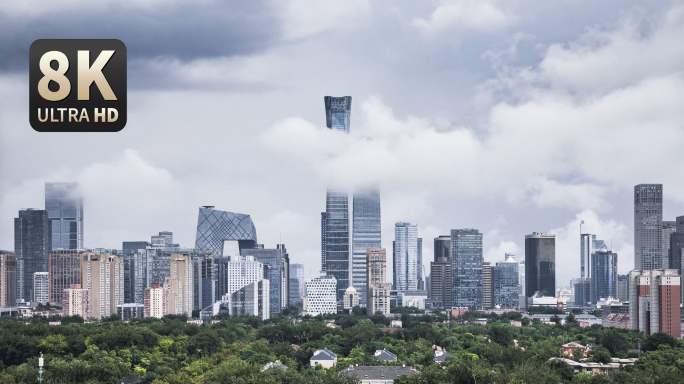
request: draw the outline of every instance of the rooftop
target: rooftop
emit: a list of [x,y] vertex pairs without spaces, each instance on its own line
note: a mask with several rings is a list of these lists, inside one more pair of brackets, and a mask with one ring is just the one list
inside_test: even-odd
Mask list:
[[339,375],[355,375],[362,380],[394,380],[402,375],[417,374],[421,372],[409,366],[351,366],[339,372]]
[[310,360],[318,361],[323,360],[335,360],[338,356],[333,352],[325,348],[326,349],[322,349],[316,350]]

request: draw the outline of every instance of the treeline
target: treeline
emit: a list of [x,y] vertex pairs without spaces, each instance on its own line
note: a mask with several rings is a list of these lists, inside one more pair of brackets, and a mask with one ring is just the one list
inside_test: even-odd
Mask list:
[[[681,341],[662,333],[645,337],[634,331],[599,327],[581,328],[575,324],[557,325],[532,324],[517,328],[508,323],[519,318],[521,314],[489,315],[487,325],[442,323],[447,318],[443,314],[421,315],[398,309],[403,328],[395,332],[384,330],[390,319],[378,314],[368,318],[358,308],[350,315],[337,315],[330,317],[338,327],[330,327],[322,317],[306,317],[296,324],[284,315],[275,315],[268,322],[254,317],[226,317],[214,324],[195,325],[187,323],[185,316],[168,316],[162,319],[148,319],[127,323],[114,316],[100,323],[85,324],[77,317],[61,319],[63,325],[49,326],[46,319],[36,318],[28,325],[11,318],[0,318],[0,384],[38,383],[38,357],[42,351],[45,359],[43,378],[45,384],[119,383],[122,377],[134,372],[146,383],[158,384],[225,383],[354,383],[355,379],[338,376],[338,371],[352,364],[364,365],[405,364],[417,368],[422,374],[402,377],[395,383],[511,383],[684,383],[684,347]],[[640,343],[643,354],[636,364],[607,375],[575,374],[567,364],[548,360],[559,355],[561,345],[571,341],[593,346],[589,360],[606,363],[610,358],[636,356],[632,350]],[[338,369],[310,368],[309,360],[315,350],[326,347],[339,355]],[[373,358],[373,351],[384,348],[398,356],[398,362],[382,363]],[[443,365],[435,364],[433,345],[440,346],[452,354]],[[272,369],[261,373],[263,365],[278,360],[289,367],[288,372]],[[579,355],[567,358],[579,359]]]

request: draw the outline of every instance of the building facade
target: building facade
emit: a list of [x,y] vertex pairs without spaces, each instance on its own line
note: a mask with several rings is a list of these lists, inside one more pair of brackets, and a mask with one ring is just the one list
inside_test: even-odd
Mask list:
[[482,309],[483,305],[483,273],[482,269],[483,261],[483,235],[476,229],[452,229],[451,236],[452,279],[452,307],[464,307],[478,309]]
[[275,249],[269,249],[259,248],[242,250],[242,256],[253,256],[259,262],[263,264],[264,271],[264,275],[269,281],[270,298],[269,296],[270,313],[280,313],[282,309],[287,307],[289,292],[289,256],[284,250],[284,246],[280,245]]
[[267,320],[270,318],[269,289],[269,279],[263,279],[251,283],[226,296],[222,304],[228,307],[230,316],[255,316],[259,317],[263,320]]
[[483,309],[490,309],[494,306],[493,302],[494,300],[493,293],[494,289],[493,284],[493,270],[491,262],[483,262],[482,269],[482,274],[483,278],[482,282],[483,302]]
[[82,288],[81,284],[73,284],[68,288],[64,289],[62,295],[62,316],[79,316],[85,320],[89,320],[92,316],[90,312],[91,307],[90,300],[90,291],[86,288]]
[[669,260],[670,241],[671,235],[676,232],[676,221],[663,221],[662,238],[662,247],[664,268],[672,268],[667,264]]
[[337,298],[336,291],[337,283],[334,277],[329,275],[327,275],[307,281],[306,286],[307,295],[304,299],[304,304],[303,315],[317,316],[319,314],[337,314]]
[[302,302],[303,297],[306,295],[305,290],[306,289],[304,275],[304,268],[303,264],[290,264],[289,281],[290,281],[289,286],[290,291],[289,296],[290,305],[295,305]]
[[418,252],[418,231],[417,224],[413,224],[405,222],[396,222],[395,227],[394,256],[394,271],[393,288],[398,291],[402,291],[417,290],[420,276],[418,272],[419,267]]
[[165,277],[165,282],[163,287],[168,290],[168,314],[184,314],[191,315],[193,308],[193,270],[191,257],[179,254],[172,254],[170,260],[169,275]]
[[325,251],[321,258],[325,260],[325,266],[324,270],[326,274],[334,277],[338,284],[336,296],[341,300],[346,289],[349,285],[350,249],[348,196],[346,192],[328,189],[326,197],[326,201],[325,224],[321,231],[325,230]]
[[15,236],[15,250],[18,261],[23,270],[21,278],[22,284],[20,291],[23,295],[18,298],[29,303],[33,298],[33,275],[37,272],[47,272],[48,264],[48,254],[51,250],[52,242],[51,222],[48,219],[47,211],[43,210],[28,209],[19,211],[18,219],[16,217],[14,222]]
[[70,289],[72,284],[81,284],[81,256],[84,251],[74,250],[56,250],[49,253],[48,263],[49,281],[49,303],[55,305],[61,305],[63,298],[64,289]]
[[610,297],[614,298],[618,298],[618,278],[617,269],[618,255],[610,250],[603,244],[600,248],[592,254],[591,261],[592,276],[591,279],[591,300],[592,304],[597,303],[601,298],[606,299]]
[[35,272],[33,278],[33,290],[34,296],[32,300],[33,301],[44,305],[48,303],[49,299],[49,272]]
[[99,320],[104,317],[108,317],[116,313],[116,306],[123,303],[123,282],[124,278],[122,258],[113,255],[90,252],[84,252],[82,255],[81,266],[81,287],[89,291],[89,307],[88,311],[91,317]]
[[367,315],[371,316],[377,312],[380,312],[387,316],[390,312],[390,284],[386,282],[387,259],[385,249],[367,249],[366,255],[367,279],[368,283],[367,288]]
[[51,223],[51,250],[66,249],[84,249],[83,231],[84,227],[83,214],[83,199],[80,190],[79,183],[74,182],[70,183],[64,182],[59,182],[53,183],[45,182],[45,208],[47,212],[47,216]]
[[499,262],[492,268],[493,282],[493,306],[498,307],[503,309],[508,308],[513,308],[517,310],[519,306],[519,283],[518,279],[519,277],[518,264],[515,260],[513,255],[507,254],[505,261]]
[[525,253],[526,297],[533,297],[537,291],[543,296],[555,297],[555,235],[548,234],[543,232],[535,232],[525,236]]
[[257,243],[256,229],[249,215],[223,211],[215,210],[213,206],[204,206],[199,209],[195,249],[202,250],[206,252],[210,251],[215,257],[224,256],[224,241],[237,241],[239,246],[240,252],[244,249],[248,249],[255,248]]
[[144,317],[147,318],[151,317],[160,318],[168,314],[169,305],[168,300],[168,296],[169,290],[157,283],[152,283],[150,287],[144,289]]
[[659,332],[664,332],[675,338],[681,338],[681,327],[680,322],[681,318],[679,298],[680,293],[681,277],[676,270],[670,269],[663,270],[634,270],[629,272],[629,280],[630,298],[629,303],[630,329],[637,329],[647,336]]
[[639,184],[634,187],[634,258],[635,256],[634,268],[638,270],[656,270],[663,269],[666,262],[663,258],[662,240],[663,220],[663,184]]
[[618,275],[618,293],[617,297],[618,301],[622,302],[626,302],[629,301],[629,279],[628,275]]
[[0,251],[0,307],[13,307],[16,305],[17,293],[17,260],[15,252],[4,251]]
[[366,249],[381,249],[381,218],[380,195],[378,190],[368,190],[366,191],[356,192],[353,197],[352,238],[352,278],[351,285],[355,288],[359,295],[359,303],[361,307],[366,307],[366,287],[367,283],[366,278]]

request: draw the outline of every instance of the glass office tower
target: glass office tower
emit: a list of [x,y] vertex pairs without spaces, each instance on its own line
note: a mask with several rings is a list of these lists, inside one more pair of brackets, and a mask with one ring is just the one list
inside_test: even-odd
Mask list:
[[393,289],[399,291],[413,291],[418,289],[418,248],[417,225],[405,222],[396,222],[395,227],[394,256],[394,284]]
[[614,298],[618,298],[618,284],[617,261],[617,254],[608,250],[605,244],[591,255],[591,268],[592,272],[591,281],[591,303],[595,304],[602,298],[606,299],[610,297]]
[[[337,284],[337,299],[342,300],[344,293],[350,284],[350,243],[349,207],[348,194],[342,190],[336,190],[328,189],[326,199],[326,210],[321,217],[321,254],[322,272],[335,277]],[[326,116],[326,125],[328,129],[350,133],[350,120],[351,100],[350,96],[339,97],[325,96],[324,100]]]
[[18,289],[23,295],[17,298],[28,302],[32,301],[33,297],[34,283],[33,279],[36,272],[48,272],[48,255],[50,251],[52,243],[51,221],[48,218],[47,211],[43,210],[26,209],[19,211],[19,217],[15,219],[14,225],[15,233],[15,251],[18,262],[19,269],[23,271],[21,278],[21,289]]
[[359,294],[359,303],[362,308],[366,305],[367,282],[366,277],[367,270],[366,265],[366,253],[367,249],[381,249],[381,226],[380,203],[380,196],[377,190],[361,192],[355,193],[353,199],[353,213],[352,252],[352,286],[356,289]]
[[238,242],[240,251],[244,249],[251,249],[256,247],[257,241],[256,229],[249,215],[223,211],[215,210],[213,206],[204,206],[199,209],[195,248],[200,250],[211,251],[214,257],[223,256],[224,242],[230,240]]
[[532,297],[538,292],[543,296],[555,297],[555,235],[548,234],[543,232],[534,232],[525,236],[525,262],[526,274],[526,297]]
[[478,309],[482,309],[483,305],[483,235],[476,229],[453,229],[451,233],[452,284],[452,307],[464,307]]
[[511,255],[503,262],[497,262],[493,269],[493,305],[502,308],[513,308],[518,309],[519,300],[518,295],[519,283],[518,279],[519,277],[518,264]]
[[52,241],[51,247],[53,250],[62,249],[84,249],[83,236],[83,199],[77,182],[70,183],[64,182],[49,183],[45,182],[45,208],[49,219],[51,223]]
[[637,270],[659,270],[666,266],[667,262],[663,259],[662,242],[663,220],[663,184],[641,184],[634,187],[634,268]]

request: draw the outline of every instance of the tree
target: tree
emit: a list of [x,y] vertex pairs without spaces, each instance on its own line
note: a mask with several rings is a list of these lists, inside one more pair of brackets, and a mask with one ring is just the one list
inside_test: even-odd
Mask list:
[[668,334],[663,332],[659,332],[648,336],[645,341],[642,345],[643,351],[653,351],[657,350],[659,345],[668,345],[672,348],[677,347],[678,341]]
[[610,352],[606,349],[602,347],[595,349],[593,356],[593,361],[604,364],[609,363],[610,363],[611,359],[611,357]]
[[566,318],[566,324],[576,324],[577,322],[573,313],[570,313]]
[[555,315],[551,318],[551,322],[552,320],[556,325],[560,325],[561,321],[560,317],[556,314],[553,314]]

